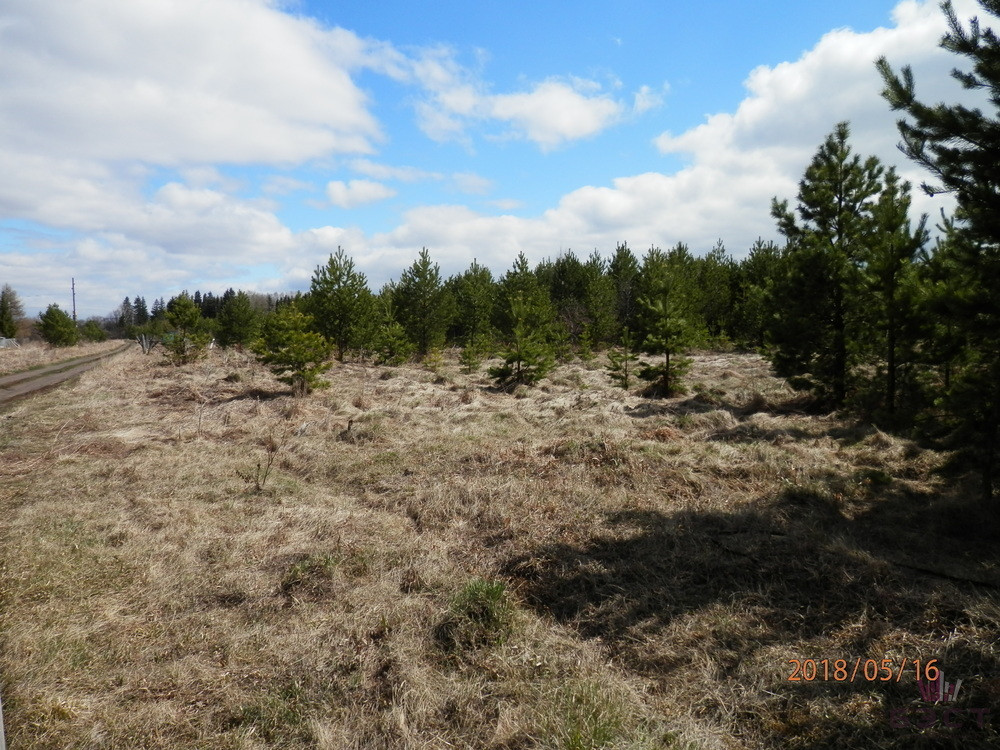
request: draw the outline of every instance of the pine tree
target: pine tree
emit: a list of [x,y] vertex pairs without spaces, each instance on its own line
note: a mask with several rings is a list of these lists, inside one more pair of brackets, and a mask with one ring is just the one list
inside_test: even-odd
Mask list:
[[135,324],[138,326],[142,326],[149,322],[150,315],[143,297],[137,295],[133,302],[133,308]]
[[418,355],[424,356],[433,348],[443,345],[446,332],[455,314],[454,299],[442,283],[439,265],[431,262],[429,251],[424,247],[412,266],[403,272],[394,289],[393,302],[397,318],[416,347]]
[[125,297],[119,309],[119,313],[117,322],[119,328],[127,334],[131,328],[137,324],[133,305],[129,297]]
[[309,394],[313,389],[325,387],[329,384],[320,379],[320,375],[330,369],[332,363],[328,361],[334,346],[321,334],[311,330],[314,324],[310,317],[299,310],[295,304],[287,304],[265,318],[262,327],[262,334],[252,347],[260,362],[269,366],[280,381],[292,386],[293,396],[302,397]]
[[89,342],[102,342],[107,340],[107,334],[100,325],[98,321],[94,319],[89,319],[80,327],[79,332],[80,337]]
[[636,300],[636,288],[640,271],[639,261],[625,243],[621,243],[617,247],[608,267],[608,276],[614,289],[616,318],[619,331],[635,326],[638,307]]
[[11,338],[17,338],[17,321],[24,316],[23,307],[14,289],[8,284],[4,284],[0,292],[0,337]]
[[721,238],[710,252],[702,258],[697,259],[698,313],[705,322],[708,336],[719,341],[731,329],[733,300],[732,295],[733,278],[735,273],[735,264],[729,257]]
[[647,353],[664,357],[663,363],[642,368],[638,376],[653,382],[653,391],[662,396],[672,396],[683,391],[681,380],[690,365],[690,360],[683,356],[684,352],[703,338],[703,325],[696,311],[696,265],[686,246],[680,244],[667,253],[657,248],[651,248],[644,257],[637,285],[639,311],[637,323],[640,335],[641,349]]
[[80,337],[76,326],[69,314],[59,308],[58,304],[51,304],[40,317],[39,331],[42,337],[46,342],[54,346],[63,347],[75,345]]
[[514,322],[508,346],[502,355],[504,363],[490,368],[489,373],[501,387],[509,387],[518,384],[533,385],[545,377],[555,366],[555,358],[552,345],[544,330],[532,324],[538,313],[532,309],[532,302],[518,297],[509,301],[509,306]]
[[511,269],[501,279],[499,285],[499,299],[496,307],[495,322],[496,327],[502,336],[510,338],[518,321],[518,315],[524,315],[523,324],[550,340],[554,337],[553,330],[556,320],[555,311],[547,288],[543,286],[535,272],[531,268],[525,255],[521,251],[514,262]]
[[622,388],[628,390],[634,376],[635,365],[639,358],[635,351],[635,345],[631,332],[626,328],[621,335],[621,348],[609,349],[608,354],[609,365],[607,369],[610,378]]
[[777,325],[773,342],[777,350],[773,361],[779,375],[810,375],[816,391],[829,397],[833,406],[840,407],[847,396],[848,376],[853,364],[851,346],[856,333],[862,257],[875,229],[871,213],[881,186],[882,166],[874,156],[863,161],[850,151],[848,123],[842,121],[817,152],[799,184],[797,215],[788,209],[788,201],[772,200],[772,214],[777,221],[779,230],[788,240],[786,256],[787,274],[777,299],[784,325]]
[[336,254],[331,255],[326,265],[317,268],[311,280],[308,308],[316,323],[318,331],[334,343],[338,360],[343,361],[347,350],[361,348],[364,321],[373,314],[374,300],[368,287],[365,275],[355,270],[354,262],[339,245]]
[[910,184],[899,179],[893,167],[886,174],[883,188],[871,215],[877,228],[863,256],[865,279],[871,302],[867,307],[867,318],[872,323],[869,330],[881,332],[874,343],[877,364],[884,362],[885,372],[882,405],[891,416],[896,413],[899,370],[914,358],[917,342],[912,339],[906,341],[905,331],[914,329],[911,319],[916,312],[913,284],[917,281],[914,265],[918,252],[927,241],[926,214],[922,217],[916,229],[912,228],[909,216],[910,204]]
[[375,311],[369,320],[364,336],[377,364],[388,366],[399,366],[410,360],[414,356],[415,347],[403,327],[396,318],[393,308],[393,300],[396,287],[390,283],[384,286],[375,300]]
[[776,244],[758,239],[751,248],[748,254],[740,263],[735,272],[733,311],[733,336],[740,345],[755,348],[764,347],[773,316],[771,290],[778,275],[781,261],[781,250]]
[[260,315],[253,307],[249,297],[245,292],[241,291],[230,296],[224,295],[224,300],[218,314],[218,327],[217,336],[219,345],[226,347],[235,347],[242,349],[248,346],[258,337],[260,326]]
[[166,305],[162,297],[154,300],[152,307],[150,311],[152,320],[165,320],[166,314]]
[[455,335],[466,347],[483,348],[495,337],[492,321],[497,303],[498,289],[490,270],[474,260],[468,269],[460,275],[449,280],[448,287],[456,303],[456,314],[453,327]]
[[[958,207],[939,265],[951,277],[938,286],[937,308],[948,322],[941,327],[948,332],[950,346],[958,342],[962,348],[947,379],[942,402],[954,420],[956,443],[976,459],[982,478],[982,497],[992,500],[1000,450],[1000,294],[1000,173],[1000,38],[991,28],[983,28],[976,17],[965,27],[958,18],[950,1],[941,4],[950,29],[941,41],[941,48],[970,60],[972,71],[953,70],[952,75],[964,89],[984,93],[990,111],[959,105],[927,105],[917,100],[912,70],[905,66],[898,75],[884,57],[876,63],[886,85],[883,93],[893,110],[906,113],[898,122],[904,153],[933,174],[935,183],[922,186],[929,193],[952,192]],[[1000,0],[978,0],[984,11],[1000,19]]]
[[196,361],[204,355],[212,337],[204,330],[200,309],[185,291],[176,297],[172,298],[166,306],[165,312],[166,322],[175,329],[169,337],[165,337],[163,341],[167,355],[177,366]]

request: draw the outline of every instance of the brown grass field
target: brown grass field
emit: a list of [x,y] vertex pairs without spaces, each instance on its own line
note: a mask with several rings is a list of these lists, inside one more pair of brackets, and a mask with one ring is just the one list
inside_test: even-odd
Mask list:
[[0,376],[20,372],[53,364],[68,359],[82,357],[111,350],[121,345],[120,340],[97,343],[87,343],[68,348],[54,347],[38,342],[33,342],[24,344],[18,348],[0,349]]
[[[507,748],[983,748],[1000,746],[1000,529],[972,500],[974,479],[941,472],[948,456],[836,415],[816,414],[754,354],[697,354],[687,396],[659,401],[614,388],[598,363],[564,365],[538,387],[506,393],[492,389],[485,374],[461,375],[453,352],[438,371],[339,364],[327,374],[331,387],[297,400],[245,354],[214,351],[206,361],[178,369],[137,351],[116,358],[70,385],[0,410],[0,689],[11,750],[90,748]],[[935,706],[922,701],[913,675],[917,661],[936,660],[948,682],[963,681],[957,702]],[[817,679],[792,681],[793,659],[818,663]]]

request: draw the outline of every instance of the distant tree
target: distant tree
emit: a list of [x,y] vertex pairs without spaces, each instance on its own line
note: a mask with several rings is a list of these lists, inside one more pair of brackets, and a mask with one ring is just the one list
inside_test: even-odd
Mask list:
[[39,331],[42,337],[49,344],[59,347],[71,346],[77,343],[79,336],[77,328],[71,317],[56,304],[51,304],[40,317]]
[[260,323],[260,315],[253,307],[249,297],[245,292],[241,291],[230,296],[224,295],[217,319],[218,326],[217,333],[217,339],[220,346],[227,347],[235,347],[242,349],[249,346],[259,335]]
[[365,275],[355,270],[354,262],[342,248],[338,247],[336,254],[331,255],[327,263],[317,268],[313,275],[310,287],[308,309],[315,321],[318,331],[335,344],[337,360],[343,361],[346,351],[350,348],[361,348],[364,323],[374,313],[374,299],[368,287]]
[[96,319],[88,319],[80,328],[80,337],[89,342],[102,342],[107,340],[107,334]]
[[634,327],[638,310],[636,298],[640,267],[638,259],[625,243],[621,243],[617,247],[608,267],[608,276],[614,288],[616,300],[616,316],[619,330]]
[[262,326],[262,334],[252,347],[260,361],[269,366],[280,381],[292,386],[293,394],[297,397],[308,395],[313,389],[327,387],[327,383],[319,377],[333,365],[329,360],[334,345],[322,335],[312,330],[314,322],[293,304],[288,304],[266,317]]
[[495,334],[492,323],[498,296],[498,288],[491,271],[474,260],[468,269],[460,275],[449,279],[447,286],[455,301],[456,309],[453,326],[455,335],[466,347],[481,348],[494,338]]
[[152,320],[166,320],[166,305],[162,297],[155,300],[154,299],[150,312]]
[[712,338],[718,340],[730,330],[733,316],[733,288],[736,265],[728,254],[722,241],[721,239],[703,258],[697,258],[698,312],[705,323],[708,335]]
[[142,326],[149,322],[150,315],[143,297],[137,295],[133,302],[134,321],[137,326]]
[[417,354],[422,357],[432,349],[441,346],[444,342],[446,332],[455,313],[455,302],[442,281],[438,264],[432,263],[427,248],[422,248],[418,257],[410,268],[403,272],[393,291],[393,304],[397,318],[416,347]]
[[740,345],[758,349],[765,346],[773,315],[771,290],[781,270],[781,248],[774,243],[758,239],[751,248],[748,254],[739,264],[735,271],[733,307],[733,337]]
[[608,266],[595,249],[584,264],[585,277],[584,288],[584,303],[587,319],[586,333],[591,343],[598,346],[615,340],[618,332],[617,303],[617,293],[615,284],[608,272]]
[[137,324],[134,308],[132,303],[129,297],[125,297],[119,309],[119,313],[117,323],[118,327],[123,331],[128,332],[131,328]]
[[4,284],[0,292],[0,336],[7,338],[15,338],[17,334],[17,321],[25,316],[23,307],[17,294],[9,284]]

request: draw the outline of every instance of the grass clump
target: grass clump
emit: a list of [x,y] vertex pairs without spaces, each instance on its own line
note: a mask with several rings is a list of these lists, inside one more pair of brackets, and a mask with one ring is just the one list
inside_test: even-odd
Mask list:
[[497,646],[506,642],[513,632],[516,612],[511,596],[502,582],[477,579],[467,584],[452,598],[448,613],[437,629],[436,637],[439,643],[445,650],[450,652],[475,650],[480,648]]
[[310,555],[292,564],[288,569],[282,579],[280,587],[281,592],[289,596],[313,595],[320,594],[327,590],[333,578],[338,562],[332,555]]

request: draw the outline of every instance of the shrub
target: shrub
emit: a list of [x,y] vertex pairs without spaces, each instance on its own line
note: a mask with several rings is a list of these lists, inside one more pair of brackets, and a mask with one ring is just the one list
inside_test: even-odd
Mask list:
[[58,347],[71,346],[77,343],[79,336],[79,332],[72,318],[56,304],[51,304],[40,317],[39,327],[41,336],[47,343]]

